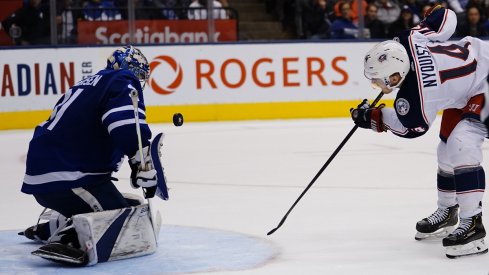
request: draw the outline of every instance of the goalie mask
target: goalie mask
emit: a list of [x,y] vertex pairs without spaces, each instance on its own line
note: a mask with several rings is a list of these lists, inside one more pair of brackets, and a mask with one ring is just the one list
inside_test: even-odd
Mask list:
[[[405,77],[409,71],[410,63],[408,55],[404,47],[399,43],[393,40],[388,40],[378,44],[367,53],[364,59],[364,73],[365,77],[371,80],[372,84],[380,88],[384,88],[383,85],[389,89],[399,88]],[[391,83],[390,77],[398,72],[400,79],[395,83]]]
[[129,45],[117,49],[108,57],[106,69],[118,70],[121,69],[127,69],[133,72],[134,75],[140,80],[142,88],[144,89],[145,84],[149,77],[149,71],[150,69],[146,58],[139,49]]

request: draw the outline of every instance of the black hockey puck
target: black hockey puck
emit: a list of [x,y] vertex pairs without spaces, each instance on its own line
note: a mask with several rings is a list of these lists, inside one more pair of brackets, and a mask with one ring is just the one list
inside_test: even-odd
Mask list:
[[178,127],[183,125],[184,119],[183,120],[183,115],[180,113],[175,113],[173,116],[173,124]]

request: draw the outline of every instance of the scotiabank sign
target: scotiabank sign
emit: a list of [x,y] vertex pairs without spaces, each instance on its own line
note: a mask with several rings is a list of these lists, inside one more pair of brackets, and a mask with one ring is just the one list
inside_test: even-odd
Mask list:
[[[134,37],[135,43],[189,43],[215,41],[217,42],[228,41],[237,41],[237,24],[236,20],[216,20],[214,38],[210,39],[208,36],[206,20],[136,20]],[[129,44],[128,21],[122,21],[110,21],[106,22],[98,21],[82,21],[78,22],[78,41],[82,44]]]

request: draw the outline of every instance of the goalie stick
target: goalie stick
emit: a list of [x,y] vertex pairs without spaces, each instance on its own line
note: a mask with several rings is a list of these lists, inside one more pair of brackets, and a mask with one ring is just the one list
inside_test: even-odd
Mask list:
[[138,141],[138,146],[141,163],[143,166],[143,170],[147,169],[146,168],[146,165],[144,161],[144,159],[142,147],[142,142],[141,135],[139,118],[138,103],[138,93],[136,90],[132,90],[130,94],[134,110],[136,128],[136,132]]
[[[138,93],[135,89],[130,92],[130,95],[132,102],[134,110],[136,128],[136,132],[138,141],[138,146],[142,168],[142,169],[146,170],[146,165],[144,161],[141,133],[140,126],[139,118],[138,103]],[[144,198],[146,198],[148,205],[149,216],[153,225],[153,228],[156,228],[155,224],[158,222],[154,220],[154,218],[152,208],[151,200],[147,195],[147,191],[142,187]],[[154,232],[155,236],[155,239],[157,239],[157,232]]]
[[[284,223],[290,213],[302,198],[323,172],[326,168],[332,161],[346,143],[351,137],[358,128],[356,124],[350,131],[326,162],[317,173],[308,185],[292,205],[279,223],[277,227],[268,232],[267,235],[271,235],[281,227]],[[385,93],[381,92],[375,99],[369,107],[374,107],[380,100]]]

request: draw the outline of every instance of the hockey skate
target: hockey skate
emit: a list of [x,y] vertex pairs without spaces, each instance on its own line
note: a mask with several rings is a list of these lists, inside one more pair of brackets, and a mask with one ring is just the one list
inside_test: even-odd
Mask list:
[[[37,224],[30,227],[23,231],[18,233],[18,235],[22,235],[31,240],[37,241],[39,242],[46,243],[51,236],[51,232],[58,230],[60,228],[64,228],[67,224],[68,220],[62,215],[56,211],[45,208],[40,215]],[[48,221],[46,222],[40,222],[43,221]]]
[[433,239],[443,238],[453,231],[458,221],[458,204],[448,208],[438,208],[432,215],[417,222],[416,227],[417,232],[414,239],[418,240]]
[[460,220],[459,227],[449,235],[443,239],[443,246],[446,247],[446,256],[449,258],[455,258],[463,256],[473,255],[487,253],[488,249],[484,242],[484,238],[486,234],[482,221],[482,212],[472,217]]
[[57,232],[55,236],[50,237],[47,244],[30,253],[33,255],[41,257],[45,259],[71,266],[83,266],[87,265],[88,261],[87,253],[80,249],[80,245],[78,239],[76,231],[73,226],[69,226]]
[[46,242],[49,237],[49,234],[46,234],[46,230],[41,229],[43,226],[47,226],[47,224],[39,224],[30,227],[23,231],[18,233],[18,235],[24,236],[29,239],[32,240],[40,242]]
[[84,266],[88,264],[88,255],[82,250],[74,247],[70,244],[64,244],[60,242],[54,242],[46,244],[30,254],[41,257],[48,260],[67,265],[72,266]]

